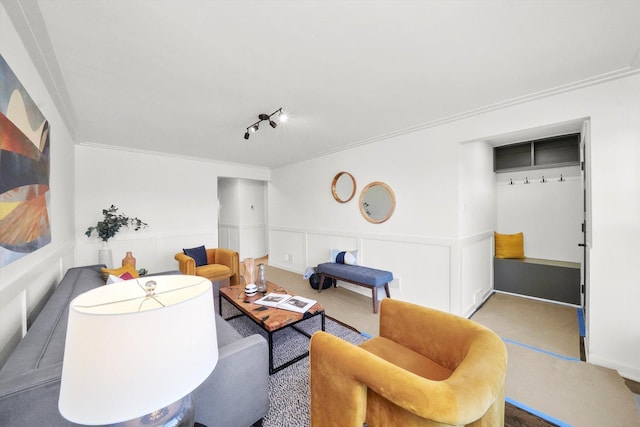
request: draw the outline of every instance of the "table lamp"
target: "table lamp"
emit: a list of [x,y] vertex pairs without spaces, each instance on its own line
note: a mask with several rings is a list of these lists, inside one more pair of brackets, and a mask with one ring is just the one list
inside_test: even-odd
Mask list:
[[70,306],[62,373],[59,406],[60,413],[69,421],[88,425],[111,424],[156,426],[161,425],[193,425],[193,407],[190,393],[210,375],[218,361],[218,351],[211,281],[203,277],[184,275],[167,275],[134,279],[103,286],[81,294],[71,301]]

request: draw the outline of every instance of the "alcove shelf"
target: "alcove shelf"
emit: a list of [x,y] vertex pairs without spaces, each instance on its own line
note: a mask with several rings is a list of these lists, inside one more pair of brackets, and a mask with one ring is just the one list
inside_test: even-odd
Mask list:
[[573,134],[563,135],[523,142],[502,146],[494,147],[494,172],[503,172],[569,166],[580,165],[580,133]]

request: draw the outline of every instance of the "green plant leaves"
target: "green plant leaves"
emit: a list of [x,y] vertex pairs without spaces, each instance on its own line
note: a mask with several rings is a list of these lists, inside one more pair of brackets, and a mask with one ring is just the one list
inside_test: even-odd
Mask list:
[[85,235],[90,238],[94,231],[96,231],[100,239],[105,242],[116,235],[122,227],[133,227],[134,231],[137,231],[148,226],[148,224],[136,217],[131,218],[123,213],[118,213],[118,208],[112,204],[110,208],[102,210],[104,219],[96,224],[96,226],[90,227],[86,230]]

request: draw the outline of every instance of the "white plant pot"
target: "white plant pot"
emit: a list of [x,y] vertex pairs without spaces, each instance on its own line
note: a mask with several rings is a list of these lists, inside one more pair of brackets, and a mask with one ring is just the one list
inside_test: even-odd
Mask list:
[[113,262],[112,249],[109,247],[107,242],[102,242],[102,246],[99,250],[98,257],[98,263],[106,265],[106,268],[113,268]]

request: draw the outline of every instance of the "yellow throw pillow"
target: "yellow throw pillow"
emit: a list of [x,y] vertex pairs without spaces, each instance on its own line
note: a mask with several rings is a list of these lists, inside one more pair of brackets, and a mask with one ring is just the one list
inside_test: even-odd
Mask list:
[[134,267],[130,265],[126,265],[116,269],[108,269],[103,267],[101,270],[103,278],[106,282],[110,274],[114,276],[118,277],[125,273],[129,273],[135,278],[139,277],[138,271]]
[[509,258],[520,259],[525,258],[523,242],[523,234],[522,232],[515,234],[501,234],[494,231],[495,245],[495,258]]

